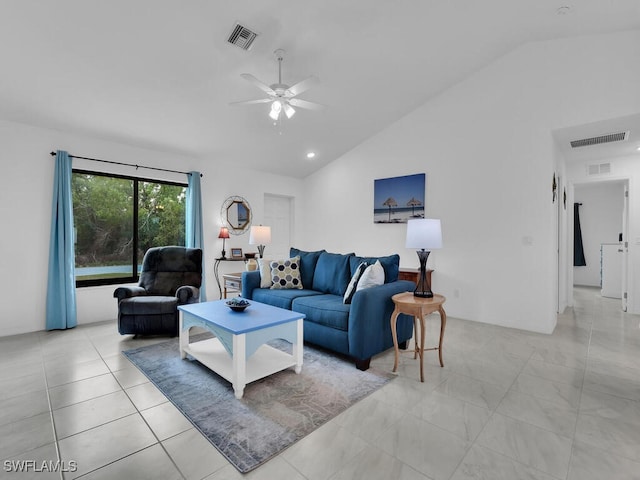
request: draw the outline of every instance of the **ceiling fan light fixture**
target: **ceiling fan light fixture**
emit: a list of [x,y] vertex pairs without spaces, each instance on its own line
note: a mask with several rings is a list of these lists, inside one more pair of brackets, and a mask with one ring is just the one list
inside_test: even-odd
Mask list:
[[282,106],[279,100],[277,100],[272,103],[271,108],[269,115],[274,121],[278,119],[280,115],[282,108]]
[[296,113],[295,109],[292,107],[287,103],[284,106],[284,110],[287,117],[289,119]]
[[297,108],[316,110],[322,109],[324,106],[313,102],[297,98],[298,95],[306,91],[319,80],[313,75],[291,86],[282,82],[282,63],[284,55],[284,50],[279,49],[274,52],[278,63],[278,82],[273,84],[269,85],[259,80],[249,73],[242,73],[241,77],[253,84],[266,94],[267,98],[237,102],[233,102],[229,105],[250,105],[255,104],[270,103],[271,107],[269,113],[269,117],[276,122],[280,120],[282,111],[286,115],[287,119],[291,119],[295,114]]

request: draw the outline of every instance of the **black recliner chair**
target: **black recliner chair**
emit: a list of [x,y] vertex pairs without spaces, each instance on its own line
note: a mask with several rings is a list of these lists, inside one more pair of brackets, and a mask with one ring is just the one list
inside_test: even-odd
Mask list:
[[153,247],[145,253],[138,287],[120,287],[115,290],[114,297],[118,299],[118,329],[120,334],[134,334],[145,335],[168,334],[174,336],[178,334],[179,321],[177,306],[198,302],[202,280],[202,250],[175,246]]

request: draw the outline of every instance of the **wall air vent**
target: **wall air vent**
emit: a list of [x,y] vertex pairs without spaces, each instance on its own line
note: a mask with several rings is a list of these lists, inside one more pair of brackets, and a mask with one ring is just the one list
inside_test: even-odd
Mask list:
[[587,168],[587,175],[591,176],[594,175],[608,174],[611,173],[611,164],[609,163],[604,163],[602,164],[596,164],[588,165]]
[[238,23],[237,23],[233,29],[227,40],[228,42],[241,48],[244,50],[249,50],[258,34],[248,28]]
[[623,141],[627,140],[629,135],[629,131],[621,132],[608,134],[595,137],[588,138],[576,140],[570,142],[572,148],[576,148],[580,147],[597,145],[607,143],[619,141]]

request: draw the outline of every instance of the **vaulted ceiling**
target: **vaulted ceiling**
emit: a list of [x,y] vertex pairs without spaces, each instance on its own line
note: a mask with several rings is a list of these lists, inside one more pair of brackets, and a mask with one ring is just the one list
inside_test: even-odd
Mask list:
[[[640,28],[640,2],[636,0],[582,0],[559,12],[567,3],[549,0],[346,0],[234,0],[1,0],[0,9],[0,118],[77,133],[215,162],[231,162],[264,171],[303,177],[324,166],[458,81],[526,42]],[[322,112],[299,109],[294,117],[275,124],[268,116],[269,104],[232,107],[229,102],[261,98],[263,93],[239,75],[248,72],[267,84],[276,83],[278,70],[273,52],[280,47],[287,51],[283,65],[283,81],[290,85],[314,74],[321,81],[299,97],[328,106]],[[226,42],[237,21],[259,34],[248,52]],[[308,151],[317,153],[313,160],[305,158]],[[90,156],[92,152],[72,152]]]

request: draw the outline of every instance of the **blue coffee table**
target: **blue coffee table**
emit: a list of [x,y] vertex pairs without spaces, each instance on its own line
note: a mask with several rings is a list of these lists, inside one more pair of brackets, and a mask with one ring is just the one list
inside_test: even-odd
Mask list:
[[[241,399],[246,385],[254,381],[293,366],[296,373],[300,373],[303,362],[303,324],[304,314],[252,301],[250,306],[243,312],[234,312],[226,305],[225,300],[179,306],[179,341],[181,358],[185,359],[188,354],[233,384],[235,398]],[[200,327],[214,334],[215,338],[190,343],[189,332],[192,327]],[[292,344],[292,355],[265,344],[272,339],[284,339]]]

